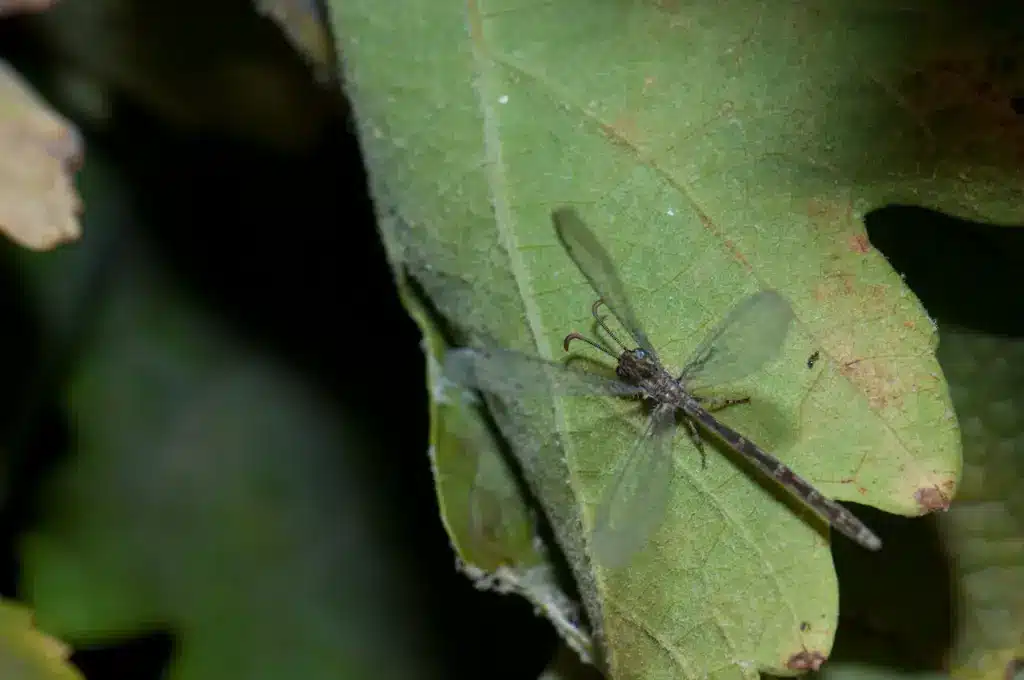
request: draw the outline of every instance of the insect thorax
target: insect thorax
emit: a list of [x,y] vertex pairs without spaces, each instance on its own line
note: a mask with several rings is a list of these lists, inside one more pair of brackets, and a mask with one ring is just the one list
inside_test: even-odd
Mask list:
[[623,381],[643,388],[649,397],[660,402],[676,402],[680,399],[683,388],[647,351],[640,348],[624,352],[619,356],[616,372],[617,376]]

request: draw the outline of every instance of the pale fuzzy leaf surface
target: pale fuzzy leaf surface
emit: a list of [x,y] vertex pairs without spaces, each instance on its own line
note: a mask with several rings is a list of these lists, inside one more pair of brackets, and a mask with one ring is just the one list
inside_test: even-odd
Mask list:
[[[956,423],[934,353],[935,327],[865,237],[861,212],[894,199],[1008,215],[994,199],[1013,170],[965,188],[961,165],[975,145],[947,158],[945,139],[929,117],[935,94],[908,97],[908,88],[922,89],[949,44],[933,40],[957,22],[905,4],[861,3],[810,9],[805,4],[733,2],[700,5],[570,2],[462,4],[420,1],[391,6],[364,0],[332,3],[331,12],[390,256],[395,267],[414,278],[464,344],[492,344],[549,358],[561,356],[561,340],[569,330],[589,331],[593,292],[555,239],[549,213],[560,204],[574,205],[612,256],[650,340],[668,365],[678,366],[733,304],[756,290],[777,289],[792,303],[796,318],[781,356],[761,373],[731,387],[754,401],[722,416],[831,495],[910,515],[923,513],[953,496],[960,468]],[[730,458],[711,450],[705,470],[682,434],[673,439],[674,483],[666,517],[648,545],[627,569],[607,572],[595,566],[587,539],[596,503],[618,458],[642,427],[631,405],[590,398],[556,399],[542,396],[499,402],[495,418],[564,552],[615,677],[754,677],[760,669],[792,674],[808,658],[827,657],[836,626],[836,586],[823,529]],[[809,370],[806,359],[817,350],[821,359]]]
[[1024,343],[1017,340],[957,330],[943,331],[940,354],[963,430],[964,454],[963,480],[956,502],[941,520],[952,552],[956,556],[954,573],[958,583],[958,627],[951,665],[954,677],[993,680],[1010,677],[1024,655],[1024,495],[1020,490],[1024,469]]

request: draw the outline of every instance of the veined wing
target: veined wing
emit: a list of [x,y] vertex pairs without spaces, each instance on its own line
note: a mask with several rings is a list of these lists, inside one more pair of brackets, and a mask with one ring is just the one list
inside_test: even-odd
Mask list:
[[668,443],[675,424],[675,407],[662,403],[655,408],[645,430],[633,447],[619,462],[608,485],[603,492],[596,511],[591,547],[598,562],[608,568],[618,568],[628,563],[630,557],[645,544],[651,533],[662,521],[669,495],[673,472],[673,462]]
[[563,246],[590,284],[621,324],[639,345],[656,359],[657,354],[640,325],[611,258],[573,208],[561,207],[553,211],[552,216],[556,232]]
[[508,350],[493,348],[484,349],[461,348],[447,352],[444,362],[444,374],[451,380],[464,386],[512,398],[528,394],[538,394],[548,390],[565,395],[592,395],[635,396],[641,394],[641,388],[620,381],[584,371],[573,369],[564,365]]
[[735,306],[718,326],[706,338],[689,359],[680,377],[689,389],[697,389],[742,378],[756,371],[776,356],[781,348],[794,315],[788,302],[775,291],[762,291],[748,297]]

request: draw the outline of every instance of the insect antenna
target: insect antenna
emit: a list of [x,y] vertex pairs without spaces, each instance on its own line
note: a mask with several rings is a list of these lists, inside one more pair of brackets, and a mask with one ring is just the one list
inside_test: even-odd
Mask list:
[[[618,358],[618,354],[609,347],[598,341],[587,337],[577,332],[573,332],[566,336],[563,343],[563,347],[565,351],[569,351],[569,345],[572,340],[579,340],[585,342],[595,348],[613,358]],[[600,297],[592,306],[592,313],[599,327],[618,344],[623,351],[628,351],[628,349],[611,330],[605,322],[603,317],[598,313],[598,309],[605,302]]]
[[604,318],[598,312],[599,307],[603,304],[605,304],[603,298],[598,298],[592,306],[592,313],[597,323],[615,342],[623,351],[628,351],[628,349],[611,330],[604,320]]
[[563,347],[565,351],[569,352],[569,345],[572,340],[579,340],[584,342],[615,359],[619,356],[609,348],[597,341],[589,338],[577,332],[573,332],[566,336],[563,342]]

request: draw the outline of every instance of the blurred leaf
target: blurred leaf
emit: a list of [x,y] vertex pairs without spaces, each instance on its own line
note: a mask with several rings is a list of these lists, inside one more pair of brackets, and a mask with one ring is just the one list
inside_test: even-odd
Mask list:
[[315,84],[305,63],[275,26],[246,2],[207,2],[203,0],[99,0],[88,2],[64,1],[55,5],[51,10],[30,18],[29,24],[46,47],[60,60],[55,74],[61,82],[74,84],[64,95],[70,105],[83,112],[105,111],[108,107],[94,103],[98,92],[126,96],[171,124],[193,131],[223,135],[289,152],[302,152],[320,141],[326,125],[335,113],[332,100]]
[[[950,158],[946,137],[936,138],[938,88],[923,87],[946,73],[938,66],[963,23],[934,13],[931,5],[765,6],[743,1],[705,5],[570,2],[478,6],[424,2],[394,6],[345,1],[330,6],[386,243],[396,270],[414,278],[463,344],[489,343],[554,358],[567,331],[588,329],[593,295],[555,240],[548,215],[559,204],[576,205],[612,255],[656,346],[670,363],[682,362],[712,324],[737,300],[758,289],[777,288],[792,302],[798,319],[784,354],[763,376],[735,385],[755,403],[723,417],[777,454],[827,494],[911,516],[944,507],[955,491],[960,466],[956,422],[937,362],[934,325],[866,238],[859,214],[890,200],[932,201],[947,209],[1005,214],[1017,204],[1012,176],[964,174],[969,152],[1007,155],[1007,144],[955,144]],[[609,573],[594,566],[586,542],[594,505],[618,456],[637,434],[615,418],[629,408],[609,401],[536,399],[491,410],[567,558],[615,677],[753,677],[761,670],[790,673],[828,655],[836,624],[836,585],[821,527],[796,513],[777,493],[724,457],[711,456],[705,471],[684,439],[677,439],[675,496],[661,529],[629,571]],[[457,402],[463,395],[435,384],[435,399]],[[441,493],[466,495],[469,478],[459,488],[447,482]],[[809,370],[806,359],[817,350],[822,358]]]
[[83,142],[75,126],[48,107],[7,64],[0,62],[0,228],[11,238],[23,246],[37,250],[45,250],[79,237],[81,229],[78,220],[81,204],[71,176],[81,163],[84,150]]
[[79,680],[83,677],[70,665],[66,662],[69,650],[63,643],[34,629],[31,611],[7,602],[0,602],[0,676],[6,680]]
[[878,666],[845,662],[828,664],[821,671],[805,676],[810,680],[945,680],[949,675],[932,672],[913,672],[897,671],[889,666]]
[[951,664],[954,677],[1000,680],[1011,677],[1024,655],[1024,497],[1020,492],[1024,471],[1024,458],[1021,453],[1024,430],[1021,414],[1024,410],[1024,344],[1019,340],[944,328],[939,351],[962,426],[965,462],[963,481],[957,500],[943,520],[958,579],[958,620],[960,624]]
[[24,13],[29,13],[45,11],[56,4],[57,0],[0,0],[0,17],[4,17]]
[[437,674],[436,644],[420,624],[424,617],[417,565],[406,558],[394,533],[388,500],[381,498],[362,462],[384,453],[308,384],[223,332],[171,289],[153,260],[123,232],[118,234],[120,259],[106,267],[112,283],[69,391],[69,412],[74,414],[74,456],[55,479],[43,504],[49,515],[23,542],[23,583],[36,608],[40,625],[76,644],[103,641],[156,628],[171,628],[178,642],[169,678],[196,680],[230,677],[259,679],[363,677],[430,678]]
[[327,78],[331,65],[330,36],[316,0],[256,0],[256,9],[275,20],[291,42],[313,66],[322,80]]

